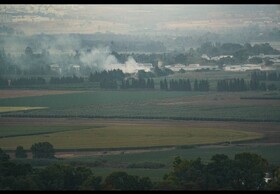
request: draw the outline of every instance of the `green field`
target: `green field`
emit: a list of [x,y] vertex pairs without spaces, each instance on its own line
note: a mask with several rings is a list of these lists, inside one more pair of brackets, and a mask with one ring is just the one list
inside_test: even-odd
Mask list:
[[[97,148],[114,148],[137,147],[169,146],[180,145],[208,144],[229,141],[239,141],[260,138],[264,136],[258,133],[226,129],[204,128],[196,128],[185,126],[157,126],[156,124],[146,125],[127,125],[113,125],[101,127],[87,127],[81,126],[80,128],[73,126],[64,127],[50,126],[41,127],[39,126],[9,126],[0,126],[0,135],[2,138],[0,142],[0,147],[3,149],[8,149],[13,150],[19,145],[29,149],[32,144],[39,142],[49,142],[57,149],[74,149]],[[14,136],[12,137],[4,137],[5,136]]]
[[[231,157],[240,152],[253,152],[261,155],[271,163],[280,164],[280,145],[267,145],[253,144],[266,138],[267,143],[278,143],[280,137],[278,132],[280,117],[280,106],[279,99],[280,95],[279,91],[269,92],[183,92],[133,90],[129,91],[113,91],[100,90],[96,91],[86,91],[77,93],[10,98],[0,99],[0,106],[9,108],[24,107],[46,107],[46,109],[28,110],[20,110],[13,112],[0,112],[0,147],[5,150],[15,150],[18,144],[29,150],[32,144],[45,141],[49,142],[58,150],[68,150],[69,155],[81,152],[85,149],[103,152],[122,149],[125,153],[113,155],[107,154],[92,156],[83,156],[79,155],[50,162],[63,162],[90,166],[95,174],[105,177],[112,172],[119,171],[125,171],[131,174],[141,176],[148,176],[153,180],[162,180],[163,175],[169,171],[173,160],[177,156],[187,159],[195,159],[200,156],[204,162],[209,162],[213,155],[223,153]],[[211,147],[204,148],[197,146],[203,144],[214,144],[224,142],[234,142],[250,140],[252,146],[235,146]],[[126,150],[156,147],[167,147],[172,145],[177,149],[161,151],[150,151],[143,153],[130,153]],[[136,164],[150,162],[163,164],[166,166],[158,169],[136,168],[126,168],[131,164]],[[43,162],[30,159],[25,159],[35,166],[45,166],[49,161]],[[195,147],[186,149],[178,149],[183,145],[190,145]],[[95,161],[107,161],[103,164],[94,166]],[[238,122],[240,121],[259,121],[257,122]],[[220,76],[231,76],[226,74]],[[36,165],[40,163],[45,165]]]
[[3,138],[9,137],[24,136],[30,136],[42,134],[48,134],[60,132],[76,130],[80,130],[81,128],[81,126],[51,126],[39,125],[35,125],[23,126],[25,125],[19,126],[15,126],[7,124],[2,124],[0,127],[0,137]]
[[8,107],[0,107],[0,113],[7,112],[22,111],[31,110],[44,109],[47,107],[18,107],[10,106]]
[[[279,100],[262,100],[240,99],[240,97],[268,96],[267,92],[201,92],[176,92],[154,91],[87,91],[89,92],[67,94],[27,97],[4,99],[0,99],[0,106],[13,107],[21,106],[40,107],[48,107],[48,109],[40,110],[36,110],[22,111],[10,113],[4,113],[0,114],[4,116],[31,117],[81,117],[96,118],[100,117],[109,118],[145,118],[180,119],[237,120],[268,121],[280,121],[280,105]],[[278,97],[280,93],[276,92],[274,96]]]

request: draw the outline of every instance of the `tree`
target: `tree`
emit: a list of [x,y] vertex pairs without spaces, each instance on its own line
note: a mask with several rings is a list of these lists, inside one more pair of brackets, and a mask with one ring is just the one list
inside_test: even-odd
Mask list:
[[11,157],[7,154],[0,148],[0,161],[8,161],[10,158]]
[[279,166],[277,167],[272,172],[272,179],[268,184],[266,188],[269,190],[280,190],[280,168]]
[[54,158],[55,151],[53,147],[53,145],[48,142],[38,142],[40,143],[36,143],[31,146],[31,150],[32,152],[33,158]]
[[195,78],[194,87],[194,91],[198,91],[199,87],[198,84],[198,82]]
[[215,190],[219,189],[228,190],[233,188],[231,186],[232,174],[235,169],[232,168],[232,160],[229,159],[227,155],[221,154],[216,154],[211,158],[211,162],[207,165],[207,181],[208,189]]
[[199,189],[206,189],[205,167],[205,166],[206,165],[202,164],[200,157],[195,160],[183,160],[179,157],[175,157],[173,164],[173,168],[172,172],[166,175],[165,174],[164,180],[173,183],[177,190],[178,189],[196,190]]
[[151,180],[147,177],[144,177],[140,178],[137,176],[128,175],[126,172],[114,172],[112,173],[106,177],[104,183],[105,189],[122,190],[147,190],[152,189],[152,184]]
[[265,171],[267,170],[268,166],[268,161],[263,158],[259,155],[253,153],[249,153],[245,152],[244,153],[236,154],[234,160],[234,167],[235,169],[233,177],[234,181],[233,182],[233,187],[234,189],[243,190],[258,190],[263,189],[265,184],[264,179]]
[[81,185],[79,188],[81,190],[99,190],[101,189],[101,185],[102,179],[100,176],[96,176],[90,175]]
[[18,146],[16,149],[16,153],[15,154],[16,158],[27,158],[27,154],[26,150],[24,150],[23,146]]

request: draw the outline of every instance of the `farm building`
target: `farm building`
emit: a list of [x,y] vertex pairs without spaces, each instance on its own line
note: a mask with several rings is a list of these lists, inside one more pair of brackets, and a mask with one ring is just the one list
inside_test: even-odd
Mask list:
[[182,69],[188,71],[207,70],[219,70],[219,67],[217,66],[209,66],[197,64],[189,64],[188,66],[186,65],[180,64],[176,64],[174,65],[168,65],[164,67],[171,69],[173,71],[180,71]]
[[265,68],[261,65],[257,64],[245,64],[241,65],[229,65],[224,67],[224,71],[233,71],[238,72],[247,71],[258,70],[263,71],[264,69],[262,68]]
[[166,65],[165,67],[172,70],[172,71],[176,72],[182,70],[180,69],[186,70],[187,66],[182,64],[175,64],[173,65]]
[[186,68],[185,70],[190,71],[205,70],[219,70],[219,67],[216,65],[209,66],[205,65],[195,64],[189,64]]
[[75,71],[79,72],[80,70],[80,65],[78,65],[74,64],[76,65],[71,65],[71,66]]
[[61,69],[59,65],[57,64],[51,64],[50,67],[51,71],[58,72],[56,73],[61,73],[62,70]]
[[219,61],[220,59],[230,57],[228,58],[233,58],[233,56],[231,55],[223,55],[211,57],[207,56],[209,55],[204,54],[200,57],[207,60],[210,60]]

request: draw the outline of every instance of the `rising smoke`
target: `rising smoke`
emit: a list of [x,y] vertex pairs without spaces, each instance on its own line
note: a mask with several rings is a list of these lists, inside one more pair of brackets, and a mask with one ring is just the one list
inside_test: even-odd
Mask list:
[[[51,65],[58,65],[61,70],[60,71],[59,76],[76,74],[81,75],[88,75],[88,71],[97,71],[119,69],[126,73],[135,73],[141,70],[150,71],[150,69],[144,65],[135,61],[133,57],[128,57],[126,63],[120,63],[116,57],[111,53],[110,48],[104,45],[97,48],[87,49],[89,46],[83,45],[80,37],[68,35],[40,35],[28,36],[4,35],[0,40],[0,49],[5,51],[6,54],[10,54],[10,58],[5,58],[6,62],[2,69],[11,69],[8,64],[13,64],[13,71],[20,75],[27,73],[37,74],[36,72],[43,75],[45,73],[40,70],[44,70],[47,74]],[[27,47],[31,48],[33,55],[28,57],[25,52]],[[72,68],[73,65],[81,65],[81,72],[78,72]],[[1,74],[10,74],[11,72],[6,71]],[[32,72],[31,68],[38,70]],[[22,70],[21,72],[16,70],[16,68]]]
[[110,70],[119,69],[123,71],[125,73],[135,73],[139,71],[137,70],[141,70],[150,71],[150,69],[142,64],[136,62],[133,57],[129,56],[126,62],[122,64],[118,62],[117,58],[113,55],[111,53],[109,47],[104,47],[106,48],[95,48],[89,52],[82,52],[80,56],[80,60],[83,64],[88,66],[98,71],[105,70]]

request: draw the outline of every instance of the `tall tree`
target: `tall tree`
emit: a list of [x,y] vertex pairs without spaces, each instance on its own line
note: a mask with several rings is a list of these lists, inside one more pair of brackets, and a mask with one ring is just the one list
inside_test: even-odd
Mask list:
[[23,146],[17,146],[15,155],[17,159],[18,158],[27,158],[27,154],[26,150],[24,150]]

